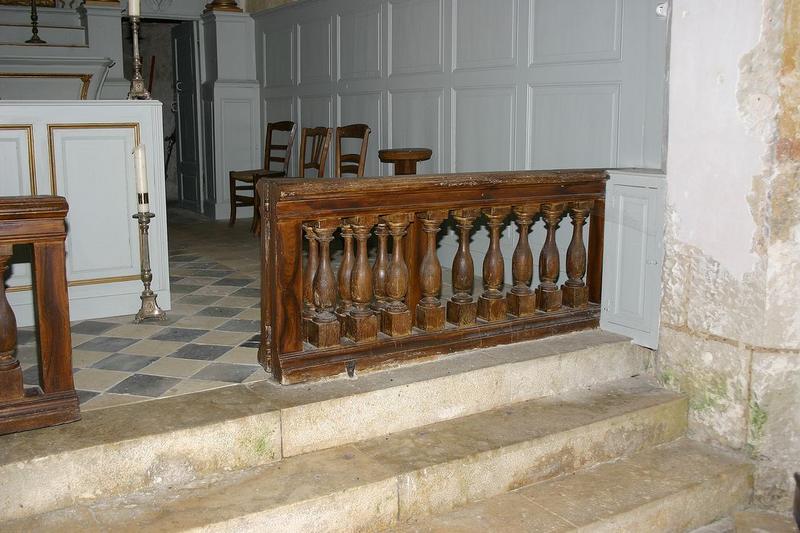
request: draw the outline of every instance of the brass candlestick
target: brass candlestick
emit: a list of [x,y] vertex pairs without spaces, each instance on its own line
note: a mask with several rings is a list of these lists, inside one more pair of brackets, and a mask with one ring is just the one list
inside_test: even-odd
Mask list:
[[137,324],[147,319],[166,320],[167,318],[166,312],[161,309],[157,303],[157,294],[150,288],[153,277],[150,265],[149,240],[149,224],[151,219],[156,216],[152,213],[148,212],[134,214],[133,218],[138,220],[139,226],[141,277],[144,287],[140,297],[142,302],[141,307],[133,320]]
[[133,74],[130,89],[128,95],[128,100],[148,100],[152,98],[147,90],[142,75],[142,63],[139,48],[139,39],[140,17],[131,15],[130,20],[132,35],[133,63]]
[[35,44],[46,44],[46,41],[42,40],[38,35],[38,15],[37,8],[35,0],[31,0],[31,14],[32,36],[26,43]]

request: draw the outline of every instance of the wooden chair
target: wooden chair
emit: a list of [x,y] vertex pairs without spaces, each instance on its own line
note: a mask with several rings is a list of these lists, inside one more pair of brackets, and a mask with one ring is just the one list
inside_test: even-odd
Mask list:
[[[365,163],[369,136],[372,130],[365,124],[352,124],[345,126],[337,127],[336,132],[336,147],[335,176],[340,177],[344,174],[353,174],[359,177],[363,177],[365,168]],[[361,140],[360,153],[342,154],[342,140],[350,138]]]
[[[288,171],[292,148],[296,133],[296,124],[291,121],[282,121],[267,124],[264,155],[264,165],[263,169],[236,171],[231,171],[229,175],[230,197],[230,216],[229,225],[234,226],[236,219],[236,208],[246,206],[254,206],[254,215],[251,230],[255,229],[258,221],[257,199],[255,189],[256,182],[262,177],[277,177],[286,176]],[[273,143],[273,133],[277,132],[288,132],[288,138],[286,145]],[[279,163],[279,169],[271,170],[271,163]],[[252,195],[237,194],[242,191],[251,191]],[[245,185],[237,185],[238,181]]]
[[[324,127],[317,127],[315,128],[303,128],[301,135],[301,140],[299,156],[298,176],[304,179],[306,170],[314,168],[317,172],[317,177],[324,177],[327,157],[333,129]],[[310,147],[310,152],[308,163],[306,160],[306,150]]]

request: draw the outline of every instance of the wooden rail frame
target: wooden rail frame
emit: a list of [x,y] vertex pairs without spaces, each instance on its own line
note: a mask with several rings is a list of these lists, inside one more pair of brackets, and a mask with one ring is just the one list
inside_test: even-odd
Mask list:
[[[330,179],[263,179],[258,183],[261,217],[261,298],[262,322],[259,361],[281,383],[293,383],[378,366],[465,349],[509,343],[598,326],[602,271],[603,231],[602,216],[607,176],[605,170],[564,170],[453,174],[405,177]],[[536,306],[523,313],[517,301],[516,316],[506,311],[510,296],[502,295],[503,304],[493,311],[492,299],[483,310],[486,319],[425,330],[415,310],[421,299],[420,271],[431,272],[430,265],[421,265],[428,244],[423,225],[438,217],[438,223],[454,212],[484,215],[498,227],[513,211],[518,223],[541,216],[554,236],[557,225],[568,213],[576,227],[567,260],[572,282],[584,296],[563,301],[557,283],[536,290]],[[334,230],[349,221],[366,219],[387,222],[407,217],[407,228],[401,220],[393,237],[403,242],[405,263],[408,267],[407,290],[402,300],[409,311],[415,326],[411,334],[395,334],[391,327],[363,342],[342,338],[327,344],[315,329],[316,346],[309,345],[303,306],[308,307],[308,298],[304,298],[304,228],[311,247],[321,242],[326,249]],[[539,255],[540,276],[555,267],[558,282],[558,254],[554,239]],[[529,249],[527,261],[514,259],[515,280],[533,267]],[[584,247],[581,229],[587,218],[591,218],[588,246]],[[484,266],[484,278],[502,278],[502,265],[499,274]],[[315,292],[329,292],[325,285],[314,285],[314,299],[321,296]],[[430,223],[428,233],[438,231],[436,220]],[[535,292],[516,282],[523,292]],[[324,265],[326,276],[332,278],[328,265]],[[337,309],[339,321],[345,316]]]

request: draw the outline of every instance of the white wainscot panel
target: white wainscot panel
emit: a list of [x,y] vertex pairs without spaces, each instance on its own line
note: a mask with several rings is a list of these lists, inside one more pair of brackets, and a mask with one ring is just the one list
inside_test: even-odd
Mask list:
[[[132,152],[138,136],[139,125],[95,126],[88,125],[50,126],[49,133],[52,146],[54,193],[69,198],[96,198],[93,202],[71,202],[67,220],[68,227],[67,244],[67,277],[71,282],[94,280],[98,281],[117,280],[122,276],[135,281],[139,267],[138,236],[136,224],[130,224],[130,217],[136,210]],[[102,248],[96,245],[102,241]],[[90,166],[85,161],[93,161]]]
[[[343,94],[339,96],[339,124],[344,125],[356,123],[365,123],[372,129],[369,140],[365,170],[365,176],[380,176],[380,164],[377,156],[378,148],[383,145],[381,136],[382,128],[381,113],[382,107],[382,93],[378,92]],[[360,141],[353,139],[343,139],[343,153],[357,153],[360,149]],[[333,145],[331,151],[336,150]],[[334,138],[331,143],[336,143]]]
[[615,61],[621,60],[622,16],[622,0],[531,0],[529,31],[529,56],[531,65],[540,64],[574,62]]
[[466,172],[508,170],[514,168],[515,124],[515,95],[516,91],[514,87],[481,87],[477,88],[457,88],[453,90],[452,165],[452,172]]
[[454,20],[453,54],[454,60],[454,69],[459,70],[511,66],[516,64],[516,29],[518,0],[505,0],[501,2],[488,2],[484,0],[453,0]]
[[[36,183],[32,125],[0,125],[0,169],[3,169],[4,178],[0,180],[0,196],[12,196],[36,194]],[[30,258],[22,258],[19,263],[14,262],[18,259],[12,257],[11,275],[8,281],[9,288],[31,285],[31,270],[29,264]],[[19,254],[20,250],[18,246],[14,251]]]
[[292,27],[269,31],[263,35],[263,60],[264,84],[268,87],[288,86],[294,84],[294,32]]
[[[254,145],[251,141],[252,131],[259,131],[259,126],[254,124],[254,120],[258,120],[257,100],[234,98],[222,98],[218,100],[219,107],[220,125],[222,129],[222,138],[221,148],[216,155],[223,160],[224,177],[223,182],[227,184],[228,172],[232,170],[252,168],[261,162],[261,153],[254,153]],[[225,202],[229,201],[229,188],[221,187],[222,191],[218,191],[218,195],[223,198]]]
[[618,150],[619,96],[620,86],[616,84],[590,84],[584,85],[529,86],[529,110],[526,167],[538,169],[561,168],[616,167]]
[[328,95],[318,95],[316,96],[303,96],[299,97],[300,124],[298,128],[298,146],[299,144],[300,127],[311,127],[331,126],[331,110],[332,98]]
[[323,18],[297,24],[300,37],[299,54],[299,66],[300,74],[299,79],[301,84],[326,82],[331,80],[331,52],[330,48],[331,40],[331,22],[329,18]]
[[294,100],[290,97],[276,97],[274,98],[266,98],[264,101],[264,105],[265,123],[292,120],[294,116]]
[[382,40],[381,35],[381,6],[376,6],[366,10],[344,13],[338,16],[338,51],[339,79],[343,80],[362,79],[376,79],[381,77]]
[[[441,152],[443,143],[442,116],[443,89],[425,90],[393,91],[389,94],[390,105],[389,110],[389,146],[394,148],[415,147],[430,148],[433,152],[430,160],[418,163],[417,168],[417,174],[438,173],[442,171],[441,164]],[[387,172],[392,173],[394,168],[386,168]]]
[[389,2],[389,19],[391,75],[441,72],[443,68],[442,61],[442,0],[409,0]]

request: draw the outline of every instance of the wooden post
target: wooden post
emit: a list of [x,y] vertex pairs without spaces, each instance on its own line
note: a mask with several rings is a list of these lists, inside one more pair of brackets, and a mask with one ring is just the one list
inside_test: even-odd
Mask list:
[[314,305],[313,288],[315,275],[318,267],[319,261],[318,244],[315,238],[313,226],[304,223],[303,228],[308,247],[308,253],[305,268],[303,274],[303,340],[308,340],[308,323],[313,319],[316,309]]
[[494,207],[481,210],[486,217],[490,235],[490,243],[483,264],[483,274],[484,290],[478,300],[477,316],[485,320],[491,322],[505,319],[507,314],[507,304],[502,291],[504,283],[504,262],[500,245],[500,231],[504,221],[511,211],[509,207]]
[[575,202],[569,204],[569,210],[573,226],[573,235],[566,254],[566,268],[568,279],[562,287],[564,305],[574,308],[582,308],[588,306],[588,289],[583,279],[586,273],[587,263],[587,255],[583,237],[583,227],[590,213],[591,202]]
[[588,261],[586,282],[589,290],[589,301],[593,303],[600,304],[602,295],[602,287],[604,240],[605,200],[600,199],[595,201],[591,211],[589,234]]
[[441,224],[448,215],[447,211],[427,211],[418,215],[418,219],[422,222],[425,243],[424,250],[424,255],[419,267],[419,284],[422,297],[416,308],[416,326],[425,331],[437,331],[443,329],[445,324],[445,308],[440,299],[442,283],[442,268],[438,258],[436,246],[436,237],[441,228]]
[[319,246],[319,262],[313,285],[315,315],[309,324],[308,335],[308,341],[319,349],[340,344],[341,331],[340,324],[334,312],[336,300],[336,278],[333,272],[330,259],[330,243],[333,238],[333,234],[339,225],[339,219],[323,219],[314,223],[314,234]]
[[536,291],[538,308],[542,311],[553,311],[559,309],[562,304],[562,294],[557,284],[560,273],[560,262],[559,253],[556,242],[556,231],[564,211],[564,203],[548,203],[542,205],[542,213],[547,233],[545,241],[539,258],[539,273],[540,283]]
[[447,321],[458,326],[466,326],[474,323],[477,315],[477,306],[473,300],[472,294],[474,287],[474,265],[470,250],[470,233],[475,219],[481,212],[477,209],[460,209],[452,211],[459,234],[459,246],[452,265],[452,283],[454,294],[447,303]]
[[356,257],[350,281],[350,288],[353,304],[344,320],[344,335],[357,343],[371,341],[376,338],[378,330],[378,319],[370,305],[373,294],[373,280],[369,265],[367,244],[372,227],[377,223],[377,216],[362,216],[345,219],[351,227],[356,241]]
[[4,278],[4,274],[12,254],[12,244],[0,245],[0,401],[10,401],[20,399],[24,397],[23,379],[20,364],[15,355],[17,344],[17,326],[14,313],[9,304],[6,297]]
[[519,238],[512,257],[512,274],[513,286],[507,297],[509,311],[513,316],[522,317],[532,315],[536,310],[535,294],[531,287],[533,272],[533,255],[529,242],[529,230],[534,218],[539,210],[539,205],[531,205],[515,206],[514,211],[519,232]]
[[406,234],[407,226],[413,221],[413,215],[405,212],[383,216],[382,219],[387,225],[392,238],[392,257],[387,269],[386,288],[387,302],[382,312],[382,332],[393,337],[407,336],[412,332],[411,314],[405,301],[408,289],[409,272],[405,260],[405,256],[403,248],[403,238]]
[[337,277],[339,296],[339,305],[337,308],[337,315],[342,321],[352,306],[351,287],[351,277],[355,259],[353,253],[353,229],[349,224],[343,223],[341,227],[341,234],[343,241],[343,255]]

